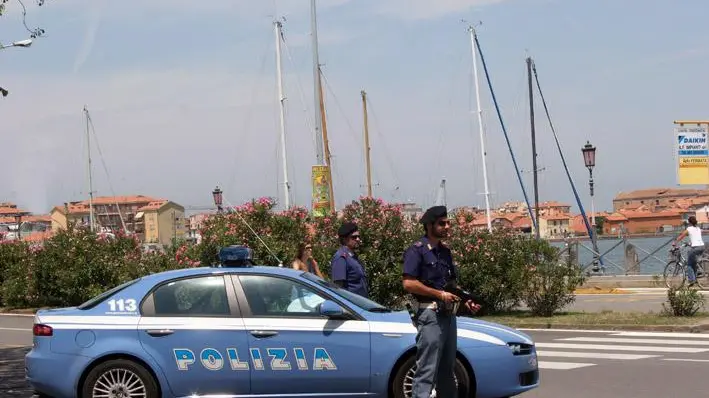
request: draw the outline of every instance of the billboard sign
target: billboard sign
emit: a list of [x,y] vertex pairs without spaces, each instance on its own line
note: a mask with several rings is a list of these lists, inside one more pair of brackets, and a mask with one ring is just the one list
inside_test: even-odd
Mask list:
[[329,182],[330,174],[327,166],[323,165],[316,165],[312,167],[312,211],[314,216],[319,217],[325,216],[325,215],[330,213],[330,203],[331,197],[329,189],[330,187]]
[[677,173],[679,185],[709,185],[709,160],[708,131],[707,126],[680,126],[675,129],[675,146],[677,158]]

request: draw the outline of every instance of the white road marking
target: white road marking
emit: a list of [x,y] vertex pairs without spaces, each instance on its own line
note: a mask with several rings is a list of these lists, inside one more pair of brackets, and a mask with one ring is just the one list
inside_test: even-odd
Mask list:
[[705,339],[709,339],[709,333],[694,333],[672,332],[634,332],[630,331],[626,332],[620,332],[617,331],[610,334],[616,336],[641,337],[657,337],[684,338]]
[[30,328],[12,328],[0,327],[0,330],[5,331],[20,331],[24,332],[31,331],[33,330]]
[[608,334],[617,333],[617,330],[594,330],[572,329],[550,329],[528,328],[517,328],[517,330],[522,331],[548,332],[553,332],[576,333],[580,334],[585,333],[589,333]]
[[709,362],[709,360],[703,359],[705,360],[699,359],[689,359],[671,358],[666,358],[661,360],[665,361],[669,361],[686,362]]
[[669,347],[643,346],[611,345],[583,344],[551,343],[537,343],[536,346],[542,348],[558,348],[575,349],[598,350],[636,351],[645,352],[655,352],[696,353],[707,352],[709,349],[697,348]]
[[595,342],[606,343],[623,343],[632,344],[630,343],[645,344],[670,345],[709,346],[709,341],[695,341],[679,340],[657,339],[624,338],[608,338],[586,337],[575,337],[573,338],[569,338],[555,339],[559,341]]
[[627,354],[602,353],[590,352],[575,352],[553,351],[537,351],[538,357],[556,357],[579,358],[606,359],[629,360],[645,359],[659,357],[659,355],[649,355]]
[[587,363],[560,362],[554,362],[538,361],[538,367],[541,369],[567,370],[591,366],[595,366],[597,364]]
[[0,316],[5,317],[33,317],[36,315],[32,314],[22,314],[4,313],[0,313]]

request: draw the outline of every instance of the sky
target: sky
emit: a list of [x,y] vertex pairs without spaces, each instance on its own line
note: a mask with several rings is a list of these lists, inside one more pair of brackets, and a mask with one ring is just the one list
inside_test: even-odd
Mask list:
[[[529,201],[534,201],[529,98],[525,58],[533,57],[545,99],[577,192],[587,212],[590,208],[588,177],[580,149],[588,140],[598,148],[594,172],[596,209],[612,209],[612,197],[624,190],[677,186],[674,152],[674,119],[708,119],[709,26],[705,22],[709,2],[698,0],[436,0],[318,0],[318,32],[336,202],[338,208],[367,193],[361,91],[367,91],[373,191],[386,201],[412,201],[425,208],[434,204],[441,179],[445,178],[447,206],[484,206],[484,180],[472,69],[473,63],[468,25],[474,23],[491,83]],[[0,85],[11,93],[0,101],[0,147],[4,156],[0,177],[0,201],[11,201],[35,213],[46,213],[56,205],[89,197],[85,105],[93,122],[90,138],[94,196],[141,194],[171,200],[191,209],[213,206],[211,191],[219,184],[227,202],[236,205],[255,197],[270,196],[284,203],[276,65],[275,19],[284,20],[282,54],[286,114],[287,166],[293,204],[310,207],[310,167],[315,164],[313,74],[309,0],[149,0],[47,0],[44,6],[25,0],[27,27],[41,27],[47,32],[29,47],[0,49]],[[477,60],[491,205],[524,199],[481,61]],[[534,99],[540,201],[558,200],[578,208],[537,90]],[[0,22],[0,43],[28,38],[19,1],[11,0]]]

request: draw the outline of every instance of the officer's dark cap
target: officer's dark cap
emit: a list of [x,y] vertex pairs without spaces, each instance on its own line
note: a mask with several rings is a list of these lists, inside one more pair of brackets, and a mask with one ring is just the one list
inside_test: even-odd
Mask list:
[[439,218],[443,217],[447,217],[447,210],[446,206],[435,206],[426,210],[426,211],[420,219],[420,223],[424,225],[435,222]]
[[344,224],[338,229],[338,236],[341,237],[345,237],[350,235],[358,230],[358,226],[354,223],[350,222],[348,222]]

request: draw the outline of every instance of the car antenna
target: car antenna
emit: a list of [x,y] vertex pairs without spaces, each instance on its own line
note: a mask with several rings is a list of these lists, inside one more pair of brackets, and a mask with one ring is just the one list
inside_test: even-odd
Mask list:
[[254,235],[274,258],[278,261],[278,266],[283,268],[283,263],[268,246],[254,230],[244,218],[238,212],[231,210],[235,207],[229,201],[226,197],[222,197],[228,206],[227,209],[227,213],[231,213],[236,214],[239,218],[249,229]]

